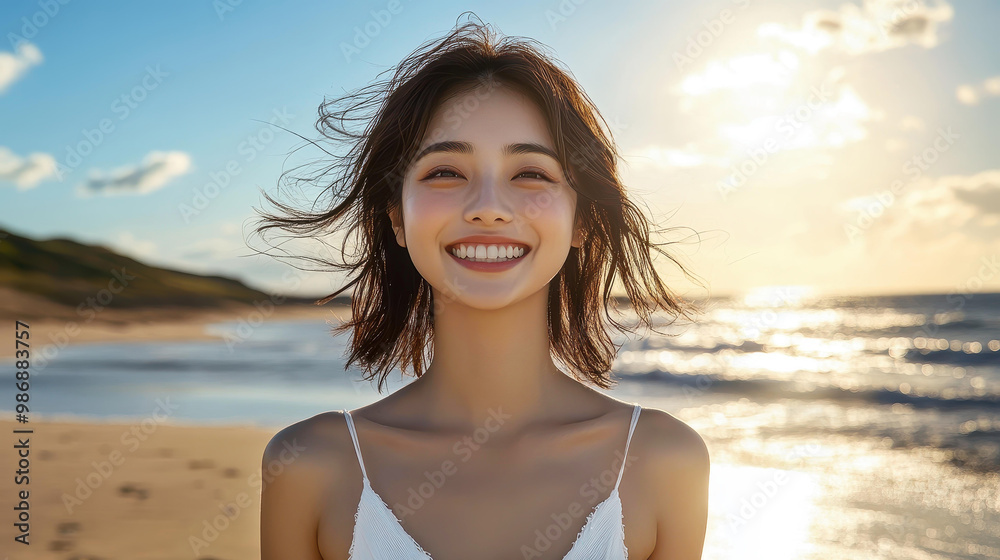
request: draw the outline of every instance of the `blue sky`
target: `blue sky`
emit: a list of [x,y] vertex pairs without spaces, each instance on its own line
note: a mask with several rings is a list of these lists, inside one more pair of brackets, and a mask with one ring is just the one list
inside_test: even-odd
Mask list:
[[[263,201],[259,189],[274,193],[280,172],[321,155],[309,147],[284,160],[302,140],[265,123],[271,121],[312,139],[318,103],[369,83],[423,42],[445,34],[467,9],[506,34],[532,37],[552,48],[610,121],[628,164],[623,173],[632,192],[661,220],[702,231],[702,242],[683,247],[681,259],[710,284],[713,293],[750,292],[776,285],[804,286],[820,292],[854,293],[987,291],[1000,289],[1000,273],[989,266],[1000,254],[1000,45],[995,30],[1000,8],[996,2],[743,2],[432,2],[166,3],[50,1],[2,4],[0,56],[0,226],[36,238],[64,236],[101,244],[157,265],[234,276],[260,289],[281,289],[287,264],[252,254],[243,241]],[[310,272],[297,292],[328,293],[343,278]],[[366,25],[378,32],[349,59],[343,50]],[[213,183],[229,182],[195,214],[187,213]]]

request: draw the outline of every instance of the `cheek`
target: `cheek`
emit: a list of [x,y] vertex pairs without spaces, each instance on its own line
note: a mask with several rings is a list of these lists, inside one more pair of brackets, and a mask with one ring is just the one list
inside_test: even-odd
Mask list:
[[551,189],[529,194],[523,202],[523,214],[534,227],[541,232],[545,232],[546,237],[554,239],[571,238],[574,218],[575,218],[575,199],[572,195],[576,192],[569,193],[564,189]]
[[442,230],[455,215],[456,209],[454,203],[447,198],[433,193],[417,192],[403,200],[403,210],[407,236],[423,238],[428,237],[432,239]]

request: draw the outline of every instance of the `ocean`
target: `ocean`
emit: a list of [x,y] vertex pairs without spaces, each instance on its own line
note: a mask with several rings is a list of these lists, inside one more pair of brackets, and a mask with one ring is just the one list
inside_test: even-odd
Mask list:
[[[619,386],[604,391],[619,399],[665,410],[694,427],[707,441],[712,457],[709,524],[704,559],[1000,559],[1000,294],[969,294],[807,298],[776,290],[736,299],[714,298],[696,324],[673,324],[659,319],[655,332],[615,337],[621,348],[613,370]],[[347,336],[332,337],[324,320],[269,321],[254,327],[232,323],[211,324],[209,330],[230,335],[228,341],[75,344],[58,350],[32,374],[31,410],[36,419],[139,422],[170,409],[170,422],[200,424],[250,424],[275,430],[323,411],[362,406],[383,397],[354,370],[343,370]],[[0,384],[0,403],[13,403],[13,383]],[[389,378],[390,392],[410,381],[396,371]]]

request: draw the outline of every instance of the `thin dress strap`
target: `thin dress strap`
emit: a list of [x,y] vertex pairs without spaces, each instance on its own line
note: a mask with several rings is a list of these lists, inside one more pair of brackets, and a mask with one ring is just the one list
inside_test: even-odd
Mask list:
[[641,410],[641,406],[635,403],[634,407],[627,439],[621,468],[615,486],[615,490],[617,490],[621,481],[627,459],[628,450],[629,444]]
[[352,417],[349,411],[343,409],[350,433],[359,462],[362,473],[364,479],[367,480],[367,477],[362,457],[356,432]]

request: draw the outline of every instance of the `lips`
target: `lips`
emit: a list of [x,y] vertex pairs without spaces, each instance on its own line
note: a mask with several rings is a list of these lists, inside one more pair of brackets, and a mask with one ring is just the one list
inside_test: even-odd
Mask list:
[[511,246],[524,249],[526,255],[531,249],[531,245],[508,237],[496,236],[477,235],[475,236],[468,236],[452,242],[446,245],[445,248],[449,253],[455,248],[461,245],[498,245]]
[[[448,256],[461,266],[474,271],[482,272],[497,273],[509,270],[517,266],[525,260],[523,255],[521,258],[509,259],[502,261],[493,262],[475,261],[458,257],[449,251]],[[524,255],[529,254],[526,249]]]

